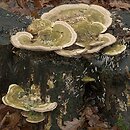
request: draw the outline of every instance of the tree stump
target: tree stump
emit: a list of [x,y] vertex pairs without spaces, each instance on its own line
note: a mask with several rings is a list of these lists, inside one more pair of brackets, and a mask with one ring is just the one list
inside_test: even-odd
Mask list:
[[[126,84],[129,84],[129,80],[126,73],[126,66],[130,67],[130,54],[130,47],[127,42],[127,50],[123,53],[119,55],[114,57],[110,57],[103,54],[99,53],[88,59],[82,58],[68,58],[62,57],[57,55],[52,52],[34,52],[26,50],[17,49],[13,47],[10,43],[10,36],[16,32],[24,29],[30,24],[30,20],[24,17],[17,16],[6,11],[0,8],[0,31],[1,34],[0,41],[0,92],[2,97],[6,93],[9,85],[15,83],[22,86],[27,89],[33,84],[39,85],[41,89],[42,97],[43,100],[46,100],[46,97],[50,96],[50,100],[58,103],[57,107],[51,114],[51,124],[49,124],[49,120],[45,122],[44,128],[48,129],[46,126],[47,122],[50,126],[52,130],[60,130],[59,125],[62,125],[63,121],[68,121],[73,119],[79,117],[78,115],[83,106],[89,103],[92,105],[96,105],[100,107],[105,113],[106,109],[110,118],[113,122],[111,115],[109,113],[115,114],[113,110],[117,108],[117,99],[123,102],[126,102],[126,95],[124,92],[126,89]],[[96,82],[87,84],[80,80],[86,75],[88,75],[95,78]],[[130,26],[128,22],[130,18],[127,11],[120,14],[121,15],[129,28]],[[110,29],[109,31],[115,34],[119,31]],[[130,69],[127,69],[128,74]],[[88,97],[92,97],[89,100]]]

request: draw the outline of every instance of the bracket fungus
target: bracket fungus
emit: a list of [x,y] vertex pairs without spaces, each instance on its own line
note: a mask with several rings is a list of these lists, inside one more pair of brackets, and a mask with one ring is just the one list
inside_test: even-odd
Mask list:
[[75,44],[80,47],[77,49],[73,48],[73,46],[71,47],[65,48],[61,50],[55,51],[57,54],[68,57],[76,56],[81,54],[82,55],[90,53],[94,53],[99,51],[103,48],[112,44],[116,41],[116,38],[112,35],[108,33],[103,34],[112,23],[111,13],[106,9],[101,6],[96,5],[78,4],[64,4],[66,5],[61,5],[54,8],[48,12],[43,14],[41,17],[41,19],[46,19],[54,22],[60,20],[64,21],[71,25],[74,29],[77,34],[77,39],[75,43]]
[[11,36],[11,42],[16,48],[20,48],[24,49],[25,48],[29,49],[32,47],[27,45],[28,44],[32,45],[31,44],[31,41],[33,37],[33,35],[31,33],[27,32],[17,32],[15,35]]
[[89,82],[93,82],[97,81],[93,78],[89,76],[86,76],[81,79],[82,81],[87,83]]
[[[97,21],[102,23],[103,24],[108,28],[112,23],[111,13],[106,9],[104,7],[97,5],[92,5],[94,4],[90,5],[90,10],[89,10],[90,12],[89,17],[91,18],[91,22],[92,21],[98,22]],[[98,14],[95,12],[98,11]]]
[[52,22],[51,24],[51,21],[47,20],[42,19],[44,20],[38,19],[34,19],[31,24],[27,27],[27,31],[33,34],[36,34],[40,31],[46,28],[51,26]]
[[104,33],[106,34],[100,34],[98,38],[94,41],[93,41],[89,44],[90,50],[89,48],[86,52],[86,54],[94,53],[99,51],[105,47],[109,46],[116,42],[116,38],[112,35],[108,33]]
[[22,111],[21,114],[24,118],[25,117],[27,122],[34,123],[38,123],[43,121],[44,119],[45,121],[45,117],[43,113],[42,113],[31,111],[28,112]]
[[[37,32],[35,29],[35,32],[38,33],[37,36],[34,37],[31,33],[27,32],[17,32],[15,35],[11,36],[11,42],[15,47],[25,49],[39,51],[48,51],[59,50],[66,47],[71,46],[76,41],[77,35],[73,28],[70,25],[63,21],[56,21],[56,22],[51,24],[51,26],[42,29]],[[30,26],[29,28],[31,28]],[[39,27],[38,28],[39,30]]]
[[73,26],[75,24],[80,21],[82,21],[86,20],[90,22],[99,22],[103,24],[107,27],[109,27],[110,26],[112,22],[112,18],[109,16],[111,16],[110,12],[106,9],[100,6],[96,5],[79,4],[63,4],[65,5],[61,5],[54,8],[47,13],[44,13],[41,17],[41,19],[48,19],[52,21],[56,21],[60,20],[68,22],[69,24]]
[[26,111],[29,111],[26,107],[24,103],[24,101],[21,97],[22,93],[24,93],[24,90],[19,86],[15,84],[11,84],[13,85],[10,85],[7,93],[3,98],[2,96],[2,100],[4,104],[12,107]]
[[[43,113],[47,112],[52,111],[57,107],[57,103],[55,102],[52,103],[50,102],[45,103],[41,101],[41,99],[40,90],[34,85],[31,86],[31,90],[28,92],[27,92],[18,85],[14,84],[12,84],[11,86],[10,84],[8,91],[6,95],[2,97],[2,100],[4,104],[15,108],[20,109],[24,111],[22,114],[24,117],[27,117],[27,121],[32,123],[36,123],[44,120],[44,116]],[[30,113],[32,114],[29,114]]]
[[108,47],[104,49],[104,53],[109,56],[114,56],[119,54],[126,50],[126,45],[120,44],[113,44],[113,45]]
[[51,103],[40,104],[35,107],[31,107],[31,110],[38,112],[43,112],[41,113],[46,112],[52,111],[57,107],[57,103],[55,102]]
[[78,36],[77,38],[76,45],[78,45],[82,47],[88,48],[91,42],[96,41],[94,40],[98,40],[98,38],[99,34],[105,31],[106,31],[106,27],[102,24],[98,22],[96,22],[90,23],[86,21],[81,21],[83,22],[80,22],[74,26],[75,30],[76,31]]
[[76,45],[72,45],[72,46],[65,48],[64,49],[55,51],[57,54],[65,57],[75,57],[79,56],[83,53],[86,52],[86,48],[81,47]]
[[110,45],[114,43],[117,39],[112,35],[108,33],[105,33],[108,28],[112,23],[111,13],[106,9],[101,6],[97,5],[77,4],[65,4],[56,7],[52,9],[48,12],[43,14],[40,19],[36,19],[32,21],[32,23],[28,26],[27,31],[28,32],[19,32],[12,36],[11,37],[11,42],[15,47],[34,51],[53,51],[59,55],[66,57],[75,57],[82,56],[86,55],[90,53],[95,53],[99,51],[105,47]]

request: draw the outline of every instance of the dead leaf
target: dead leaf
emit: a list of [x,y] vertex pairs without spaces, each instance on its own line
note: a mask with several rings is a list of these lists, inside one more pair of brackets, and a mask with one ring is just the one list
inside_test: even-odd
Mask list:
[[96,124],[98,124],[100,117],[97,115],[94,114],[90,116],[92,117],[89,118],[89,120],[88,124],[91,126],[96,126]]
[[35,7],[40,9],[42,6],[43,8],[42,4],[43,3],[39,0],[33,0],[34,4]]
[[98,127],[89,127],[86,129],[91,130],[109,130],[111,129],[106,129]]
[[85,117],[85,120],[84,125],[86,129],[86,127],[90,129],[88,130],[106,130],[110,127],[107,122],[106,122],[102,120],[101,119],[101,118],[98,114],[98,108],[96,107],[86,107],[84,110],[83,115],[82,113],[82,117]]
[[111,0],[109,4],[111,8],[112,7],[120,9],[124,9],[129,10],[130,6],[130,4],[122,1],[120,0],[113,0],[115,1]]
[[[7,127],[2,129],[3,130],[13,130],[9,128],[11,127]],[[19,127],[15,127],[15,128],[12,129],[14,130],[20,130],[20,128]]]
[[104,122],[100,121],[95,125],[98,127],[104,129],[108,129],[108,125],[109,126],[107,122]]
[[114,126],[114,128],[113,126],[111,130],[122,130],[120,129],[116,126]]
[[2,8],[6,10],[8,10],[8,8],[9,8],[7,3],[5,2],[0,2],[0,8]]
[[9,128],[5,127],[7,128],[3,128],[2,130],[9,130]]
[[9,112],[7,112],[5,116],[3,118],[0,123],[0,129],[1,129],[9,116]]
[[17,14],[27,15],[31,15],[31,11],[27,8],[19,8],[19,6],[16,6],[11,8],[10,7],[9,11]]
[[22,127],[21,130],[32,130],[31,127],[32,126],[24,126],[26,127]]
[[4,115],[9,111],[10,112],[14,112],[14,109],[11,107],[7,106],[3,104],[0,104],[0,113],[4,114]]
[[17,3],[19,7],[24,8],[27,4],[28,0],[16,0]]
[[86,116],[84,117],[88,119],[93,115],[93,112],[91,108],[90,107],[86,107],[82,115],[82,116]]
[[14,129],[17,125],[19,122],[21,118],[19,113],[17,112],[10,114],[9,117],[8,122],[8,126],[9,126]]
[[76,130],[81,127],[84,121],[84,119],[79,119],[79,120],[76,118],[74,118],[73,121],[68,121],[64,122],[64,125],[66,126],[58,126],[62,129],[60,130]]
[[9,112],[11,113],[15,111],[14,110],[12,107],[7,106],[3,104],[0,104],[0,123],[2,119],[3,121],[4,116]]
[[77,3],[81,3],[90,4],[90,0],[76,0]]

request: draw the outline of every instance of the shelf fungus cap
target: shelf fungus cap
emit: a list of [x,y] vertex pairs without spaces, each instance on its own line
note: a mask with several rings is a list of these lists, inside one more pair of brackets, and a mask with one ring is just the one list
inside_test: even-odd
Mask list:
[[57,103],[55,102],[51,103],[40,104],[35,107],[33,107],[29,108],[33,111],[40,112],[44,113],[45,112],[53,111],[57,106]]
[[86,76],[81,79],[82,81],[87,83],[90,82],[97,81],[95,79],[89,76]]
[[25,44],[30,43],[31,43],[31,38],[32,40],[33,36],[31,33],[23,31],[24,32],[17,32],[15,35],[11,36],[11,41],[12,45],[16,47],[16,48],[20,48],[25,49],[23,48],[29,47]]
[[104,53],[109,56],[114,56],[120,54],[124,51],[126,50],[126,45],[120,44],[113,44],[113,45],[108,47],[104,49]]
[[23,111],[22,113],[21,111],[22,116],[24,116],[25,117],[27,122],[33,123],[37,123],[42,122],[45,118],[44,114],[42,113],[31,111],[27,112]]
[[99,29],[99,33],[104,33],[107,29],[107,27],[103,24],[99,22],[95,22],[91,23],[92,28],[91,26],[92,31],[93,30],[96,29],[94,28]]
[[12,36],[11,38],[11,42],[14,46],[18,48],[30,50],[35,51],[50,51],[59,50],[66,47],[70,46],[75,43],[77,36],[76,32],[74,30],[70,25],[65,22],[61,21],[57,21],[54,23],[52,23],[52,26],[38,32],[38,36],[34,39],[33,40],[33,35],[27,32],[19,32]]
[[56,21],[59,19],[57,17],[59,13],[63,12],[67,10],[78,9],[85,9],[85,10],[89,8],[89,5],[87,4],[64,4],[59,6],[58,6],[52,9],[47,13],[45,13],[41,15],[41,19],[48,19],[52,21]]
[[116,38],[112,35],[108,33],[104,33],[106,34],[100,34],[97,41],[95,41],[91,42],[90,47],[92,49],[88,49],[85,53],[87,54],[94,53],[99,51],[105,47],[109,46],[115,43],[116,42]]
[[87,20],[90,22],[99,22],[103,24],[108,28],[111,25],[112,21],[111,14],[108,10],[101,6],[97,5],[78,4],[63,4],[65,5],[61,5],[54,8],[47,13],[44,13],[41,17],[41,19],[49,19],[49,20],[54,22],[55,21],[60,20],[68,22],[71,26],[72,25],[78,22],[78,21],[82,21]]
[[[101,14],[98,15],[98,16],[95,15],[94,12],[93,12],[93,16],[99,17],[102,21],[101,21],[108,28],[112,23],[111,13],[107,9],[104,8],[105,7],[99,6],[99,5],[94,5],[94,4],[90,5],[89,9],[93,11],[94,10],[100,12]],[[93,21],[95,18],[93,17]],[[101,14],[103,14],[101,15]]]
[[79,48],[67,47],[69,48],[65,48],[61,50],[57,51],[55,51],[58,55],[66,57],[76,57],[80,55],[86,51],[86,48],[82,48],[78,47]]
[[107,30],[106,25],[105,27],[102,23],[98,22],[89,23],[88,21],[82,21],[78,22],[75,26],[74,24],[75,31],[77,32],[77,40],[75,44],[81,47],[85,47],[90,45],[89,44],[93,41],[98,38],[99,34],[100,34],[106,31]]
[[10,106],[14,108],[20,109],[25,111],[29,111],[26,107],[23,101],[20,96],[22,92],[23,94],[24,92],[24,90],[19,86],[15,84],[11,84],[13,85],[10,85],[8,91],[6,95],[2,97],[2,100],[4,104]]
[[90,7],[90,8],[95,9],[99,11],[105,15],[111,16],[111,15],[110,11],[109,11],[103,7],[98,5],[91,4]]
[[31,24],[27,27],[27,31],[33,34],[36,34],[40,31],[45,29],[46,28],[51,26],[51,21],[50,21],[46,19],[34,19]]

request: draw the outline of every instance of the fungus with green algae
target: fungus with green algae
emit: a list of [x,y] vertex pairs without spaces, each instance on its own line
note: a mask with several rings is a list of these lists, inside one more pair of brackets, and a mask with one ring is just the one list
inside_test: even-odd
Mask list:
[[77,57],[81,56],[81,53],[82,55],[85,51],[86,53],[86,48],[81,47],[76,45],[75,43],[74,45],[73,45],[69,47],[67,47],[63,49],[55,51],[57,54],[65,57]]
[[44,115],[43,113],[52,111],[57,107],[57,103],[55,102],[44,102],[41,100],[41,96],[39,87],[37,87],[37,86],[33,84],[31,87],[30,91],[28,92],[27,92],[20,86],[15,84],[11,84],[13,85],[10,85],[8,91],[6,95],[2,97],[2,100],[4,104],[10,106],[14,108],[19,109],[25,111],[21,114],[25,117],[27,117],[27,121],[32,123],[36,123],[40,122],[44,120]]
[[51,21],[47,20],[35,19],[34,19],[31,24],[27,27],[27,31],[33,34],[36,34],[40,31],[46,28],[51,26],[52,22],[51,24]]
[[84,76],[81,80],[84,82],[89,83],[87,82],[92,82],[97,81],[95,79],[89,76]]
[[99,22],[103,24],[107,27],[109,27],[110,26],[112,22],[111,13],[106,9],[101,6],[95,5],[79,4],[63,4],[65,5],[61,5],[54,8],[48,12],[43,14],[41,17],[41,19],[48,19],[52,21],[56,21],[60,20],[61,21],[65,21],[67,22],[73,27],[77,22],[87,20],[85,21],[94,22]]
[[72,47],[75,46],[73,45],[67,48],[65,48],[61,50],[55,51],[58,54],[62,56],[70,57],[82,55],[92,53],[98,52],[99,51],[105,47],[110,45],[114,43],[116,40],[116,38],[112,35],[108,33],[103,34],[112,23],[111,13],[106,9],[101,6],[96,5],[78,4],[64,4],[66,5],[61,5],[54,8],[48,12],[43,14],[41,17],[41,19],[47,19],[54,22],[55,21],[60,20],[65,21],[71,25],[74,29],[77,34],[77,39],[75,43],[76,46],[77,45],[76,49]]
[[98,36],[103,32],[106,31],[106,27],[102,24],[98,22],[88,23],[90,22],[84,21],[82,22],[80,22],[74,27],[76,32],[77,32],[77,36],[78,36],[77,38],[76,45],[87,48],[90,46],[91,42],[95,42],[99,40]]
[[32,21],[32,23],[28,26],[27,31],[28,32],[19,32],[12,36],[11,37],[11,42],[15,47],[34,51],[53,51],[59,55],[66,57],[77,57],[91,54],[99,52],[102,49],[107,46],[109,46],[116,42],[116,38],[112,35],[108,33],[104,33],[112,23],[111,13],[106,9],[101,6],[97,5],[77,4],[63,4],[65,5],[61,5],[54,8],[48,12],[43,14],[40,19],[36,19]]
[[112,35],[110,33],[106,33],[104,34],[100,34],[97,39],[91,41],[88,47],[88,50],[84,53],[88,54],[93,53],[97,53],[98,52],[105,47],[109,46],[115,43],[116,42],[116,38]]
[[104,54],[108,55],[109,56],[113,56],[121,54],[122,52],[126,50],[126,45],[121,44],[117,43],[113,44],[113,45],[108,47],[104,49]]
[[2,97],[2,100],[4,104],[12,107],[26,111],[30,111],[29,110],[25,104],[26,96],[21,97],[25,91],[19,86],[15,84],[11,84],[13,85],[10,85],[8,91],[6,95]]
[[57,21],[53,23],[51,23],[51,26],[49,26],[40,30],[38,30],[37,35],[34,35],[28,32],[17,32],[15,35],[11,36],[11,42],[15,47],[25,49],[36,51],[49,51],[58,50],[72,45],[76,41],[77,35],[73,28],[68,24],[65,22],[61,21]]
[[26,112],[27,111],[22,111],[21,114],[24,118],[25,117],[27,122],[33,123],[37,123],[41,122],[45,120],[45,115],[42,113],[32,111]]

